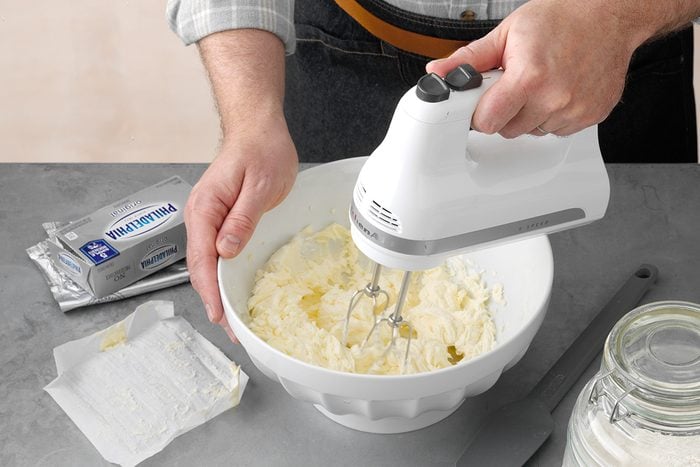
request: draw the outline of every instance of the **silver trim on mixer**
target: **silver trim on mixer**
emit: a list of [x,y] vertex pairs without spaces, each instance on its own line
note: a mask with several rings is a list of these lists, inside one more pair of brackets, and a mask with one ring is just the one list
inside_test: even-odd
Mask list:
[[585,218],[585,214],[582,208],[572,208],[479,230],[458,235],[434,240],[414,240],[399,237],[378,229],[374,225],[358,212],[353,198],[350,208],[350,218],[356,228],[372,241],[382,247],[401,254],[426,256],[439,254],[522,234]]

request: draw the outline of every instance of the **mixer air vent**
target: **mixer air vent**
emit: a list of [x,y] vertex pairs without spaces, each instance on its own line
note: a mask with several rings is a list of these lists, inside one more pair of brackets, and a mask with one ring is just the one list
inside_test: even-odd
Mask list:
[[392,212],[382,206],[373,199],[369,207],[369,212],[373,217],[384,225],[387,229],[394,231],[398,231],[400,226],[399,222],[397,218],[393,216]]
[[366,195],[366,190],[363,185],[359,184],[358,184],[355,191],[356,193],[356,197],[359,204],[361,204],[364,198],[365,193]]

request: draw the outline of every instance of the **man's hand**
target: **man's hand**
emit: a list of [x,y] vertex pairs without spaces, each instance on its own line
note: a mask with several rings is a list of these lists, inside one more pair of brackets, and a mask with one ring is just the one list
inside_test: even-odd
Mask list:
[[222,325],[231,339],[237,342],[224,316],[217,281],[217,264],[218,256],[229,258],[236,256],[246,245],[263,213],[280,203],[291,189],[298,169],[297,154],[282,116],[275,122],[257,122],[259,130],[230,140],[225,139],[219,154],[192,190],[185,211],[185,219],[188,235],[187,260],[193,286],[202,298],[209,320]]
[[221,119],[223,139],[219,154],[192,190],[185,211],[185,220],[188,234],[187,259],[192,285],[202,298],[209,320],[222,325],[231,339],[237,341],[225,318],[217,282],[217,261],[219,256],[230,258],[239,254],[250,238],[262,214],[280,203],[292,187],[298,168],[297,155],[283,115],[284,71],[284,49],[281,41],[271,33],[252,29],[242,29],[213,34],[202,39],[199,44],[201,55],[211,81]]
[[475,111],[472,122],[474,128],[489,134],[498,133],[510,139],[526,133],[541,135],[547,132],[562,136],[571,134],[602,121],[608,116],[621,97],[631,56],[636,48],[651,37],[676,27],[698,14],[698,0],[674,0],[666,2],[655,0],[531,0],[503,20],[501,24],[485,37],[459,49],[448,58],[429,62],[426,70],[442,76],[462,63],[469,63],[480,71],[503,67],[504,75],[482,97]]

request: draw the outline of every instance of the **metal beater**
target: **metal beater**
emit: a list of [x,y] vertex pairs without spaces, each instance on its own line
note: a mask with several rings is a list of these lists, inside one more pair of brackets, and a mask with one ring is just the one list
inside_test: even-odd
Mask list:
[[[379,324],[386,323],[391,327],[391,340],[378,360],[375,365],[384,360],[396,345],[396,341],[402,327],[408,328],[406,347],[401,369],[403,373],[407,367],[413,330],[411,323],[402,317],[402,312],[407,296],[411,278],[411,271],[405,271],[393,312],[385,316],[383,312],[387,307],[389,300],[388,293],[380,288],[378,284],[382,266],[378,263],[374,263],[371,282],[362,289],[357,290],[351,298],[345,321],[343,340],[343,344],[347,346],[347,340],[351,315],[364,295],[373,301],[372,311],[375,317],[372,327],[361,343],[360,348],[365,348]],[[377,298],[381,294],[385,299],[383,307],[379,308]]]
[[[346,316],[342,343],[347,346],[350,319],[353,312],[356,308],[363,296],[367,297],[372,300],[372,311],[375,316],[381,316],[388,305],[389,301],[388,293],[380,288],[378,284],[381,273],[381,265],[375,262],[373,267],[372,278],[370,282],[362,289],[356,291],[351,298]],[[378,307],[378,297],[384,297],[383,306]]]
[[387,316],[383,317],[381,315],[376,317],[373,325],[369,332],[363,341],[362,348],[366,345],[377,327],[380,323],[385,322],[391,327],[391,338],[390,342],[375,365],[384,360],[396,345],[396,340],[400,332],[400,328],[404,326],[408,328],[408,332],[406,340],[406,348],[401,368],[401,373],[404,373],[408,363],[411,342],[413,331],[413,327],[410,322],[404,320],[401,313],[405,303],[412,273],[413,272],[405,270],[394,311]]

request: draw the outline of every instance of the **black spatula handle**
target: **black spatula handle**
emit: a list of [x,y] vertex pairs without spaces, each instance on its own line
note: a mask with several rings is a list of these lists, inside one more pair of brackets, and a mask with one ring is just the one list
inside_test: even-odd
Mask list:
[[624,315],[635,308],[641,298],[656,280],[659,271],[655,266],[648,264],[642,264],[609,302],[605,305],[594,319],[532,390],[527,397],[537,399],[551,411],[555,408],[602,349],[607,336],[616,322]]

